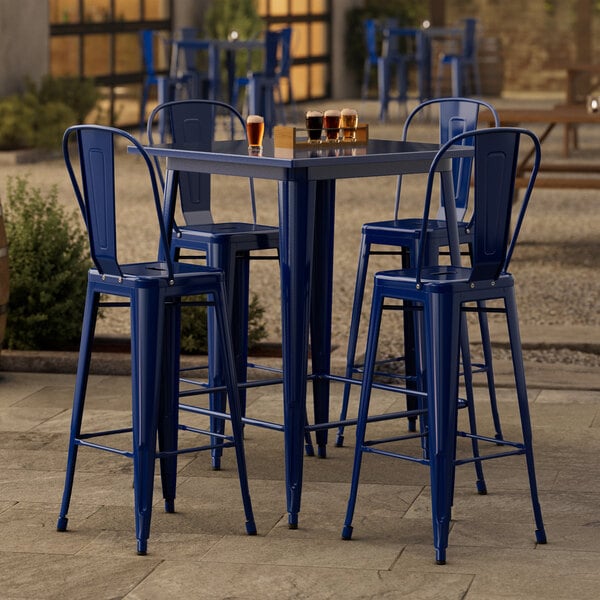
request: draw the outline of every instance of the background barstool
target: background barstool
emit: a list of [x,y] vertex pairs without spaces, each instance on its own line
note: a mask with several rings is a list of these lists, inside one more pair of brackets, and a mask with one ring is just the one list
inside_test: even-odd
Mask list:
[[436,96],[441,97],[441,87],[445,66],[450,67],[451,83],[451,96],[460,96],[481,95],[481,83],[478,60],[477,37],[477,19],[468,18],[464,20],[464,29],[461,52],[447,52],[439,55],[436,89]]

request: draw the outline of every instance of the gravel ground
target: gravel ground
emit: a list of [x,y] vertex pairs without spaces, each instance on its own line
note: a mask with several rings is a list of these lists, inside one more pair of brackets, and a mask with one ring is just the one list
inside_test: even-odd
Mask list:
[[[517,284],[520,322],[525,325],[573,325],[600,326],[598,303],[600,296],[600,238],[599,192],[595,190],[551,190],[538,188],[534,193],[512,265]],[[333,333],[334,356],[344,356],[352,300],[361,223],[392,216],[395,178],[372,178],[338,181],[337,189]],[[126,244],[121,260],[136,260],[154,253],[157,239],[145,191],[143,174],[138,166],[132,165],[118,188],[130,196],[119,216]],[[252,264],[251,285],[264,308],[269,343],[280,340],[278,276],[274,261],[256,261]],[[32,183],[43,188],[56,183],[61,201],[71,208],[76,204],[61,159],[38,164],[0,167],[1,175],[28,174]],[[215,213],[218,220],[237,220],[248,211],[247,182],[237,178],[215,177],[213,194],[224,201],[215,200]],[[382,126],[376,120],[376,104],[372,102],[359,109],[362,118],[370,122],[370,136],[393,139],[401,136],[402,116],[392,109],[390,122]],[[259,221],[271,224],[277,224],[277,191],[275,182],[256,181]],[[423,194],[423,176],[409,176],[403,182],[403,215],[419,215]],[[591,127],[579,132],[579,149],[572,151],[575,158],[597,162],[600,154],[600,129]],[[600,357],[583,353],[556,350],[551,352],[533,352],[528,358],[545,362],[558,361],[600,365]],[[128,332],[127,314],[111,311],[111,315],[99,323],[100,334],[123,334]],[[401,329],[400,321],[389,317],[382,331],[381,343],[383,349],[397,347]],[[544,144],[544,159],[561,160],[562,130],[558,129]],[[435,140],[438,133],[433,125],[424,122],[412,139]],[[396,260],[385,257],[375,257],[373,263],[377,269],[396,268]],[[0,192],[4,196],[4,176]],[[496,100],[497,105],[509,103]],[[365,347],[362,339],[358,348]],[[366,319],[368,299],[364,313]]]

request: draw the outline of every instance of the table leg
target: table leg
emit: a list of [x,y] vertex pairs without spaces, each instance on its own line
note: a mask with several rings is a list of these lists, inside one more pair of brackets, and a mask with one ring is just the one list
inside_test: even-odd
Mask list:
[[220,53],[218,48],[212,43],[209,48],[209,63],[208,70],[210,91],[209,92],[209,99],[218,100],[220,93]]
[[380,107],[379,118],[382,122],[386,120],[388,111],[390,87],[391,83],[390,66],[389,60],[384,57],[380,57],[377,63],[378,93]]
[[316,182],[304,181],[279,182],[280,267],[281,287],[284,428],[285,463],[288,522],[290,528],[297,528],[302,485],[308,354],[308,340],[315,213]]
[[431,43],[429,37],[422,32],[418,32],[416,38],[416,48],[418,71],[418,78],[417,82],[419,93],[419,102],[423,102],[428,99],[432,98],[431,73]]
[[[314,256],[312,273],[313,289],[310,318],[312,370],[316,377],[313,382],[314,410],[314,418],[316,424],[329,422],[329,398],[330,382],[327,376],[330,372],[331,354],[331,333],[332,311],[335,202],[335,180],[317,181],[317,200],[315,208]],[[318,457],[325,458],[328,433],[326,429],[316,431]]]

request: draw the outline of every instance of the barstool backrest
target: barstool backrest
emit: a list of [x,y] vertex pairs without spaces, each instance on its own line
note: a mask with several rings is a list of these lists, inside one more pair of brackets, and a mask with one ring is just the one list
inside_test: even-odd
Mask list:
[[[160,194],[152,161],[138,141],[127,132],[113,127],[94,125],[77,125],[66,129],[63,138],[63,153],[67,169],[88,233],[91,257],[96,267],[101,274],[123,277],[123,272],[118,258],[117,227],[117,212],[115,188],[115,138],[124,138],[128,144],[134,146],[146,165],[159,227],[160,247],[169,248],[168,239],[162,213]],[[69,145],[74,136],[77,141],[81,177],[77,177],[69,149]],[[165,262],[170,279],[172,279],[173,265],[167,251]]]
[[[236,109],[229,105],[220,101],[191,99],[165,103],[154,108],[148,120],[147,133],[150,145],[154,143],[153,125],[161,118],[165,124],[166,136],[162,141],[199,150],[210,151],[218,136],[223,139],[246,139],[244,119]],[[179,175],[179,190],[182,211],[186,225],[197,225],[210,223],[214,221],[211,210],[211,174],[182,172]],[[250,201],[253,219],[256,223],[256,212],[253,179],[250,179]],[[159,160],[155,159],[161,181],[163,180]]]
[[[473,146],[474,183],[473,216],[468,226],[472,233],[471,270],[470,281],[474,283],[484,280],[494,280],[507,271],[538,172],[541,156],[539,139],[530,131],[522,128],[498,127],[463,133],[450,139],[440,150],[432,163],[428,178],[417,264],[417,282],[420,282],[420,274],[426,255],[426,231],[432,192],[437,167],[451,146],[461,144],[465,139],[469,139],[469,145]],[[521,137],[529,137],[533,146],[533,160],[528,184],[520,204],[515,202],[515,183]],[[516,220],[511,218],[514,209],[517,213]],[[458,248],[453,256],[459,256]]]
[[[461,133],[478,129],[479,110],[485,108],[493,115],[496,127],[500,124],[496,110],[488,103],[484,101],[470,98],[459,98],[449,97],[429,100],[420,104],[410,113],[405,122],[403,130],[402,139],[407,140],[409,135],[410,127],[414,119],[433,106],[437,106],[439,111],[439,143],[443,144],[453,137]],[[458,221],[463,220],[468,207],[472,166],[472,157],[452,159],[453,170],[454,197]],[[444,195],[440,194],[440,206],[437,218],[444,219],[443,208],[445,201]],[[460,142],[464,145],[471,145],[471,140],[467,136]]]

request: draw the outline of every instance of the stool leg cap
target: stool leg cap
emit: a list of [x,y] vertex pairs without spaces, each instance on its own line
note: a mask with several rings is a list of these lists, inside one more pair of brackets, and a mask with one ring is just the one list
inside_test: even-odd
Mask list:
[[342,536],[341,536],[343,540],[349,540],[352,538],[353,528],[351,525],[345,525],[342,531]]
[[254,520],[250,521],[246,521],[246,530],[248,535],[253,535],[251,536],[257,535],[257,529]]
[[59,517],[57,524],[57,531],[63,532],[67,530],[68,517]]
[[541,529],[543,530],[536,530],[535,534],[537,543],[542,544],[546,544],[547,540],[545,530]]

